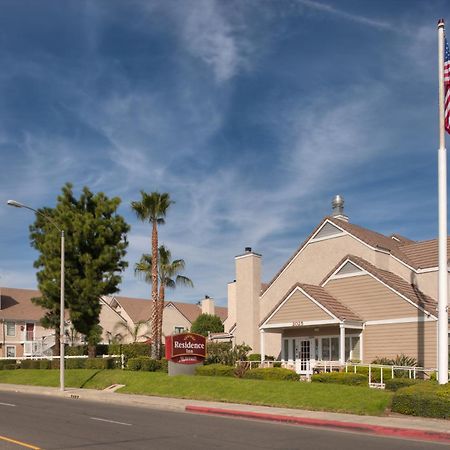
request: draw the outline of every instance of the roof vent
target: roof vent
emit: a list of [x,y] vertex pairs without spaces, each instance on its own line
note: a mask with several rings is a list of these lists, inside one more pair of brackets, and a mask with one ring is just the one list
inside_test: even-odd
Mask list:
[[337,195],[333,198],[332,203],[332,212],[331,216],[335,218],[343,220],[348,222],[348,218],[344,213],[344,199],[341,195]]
[[252,252],[252,248],[250,247],[245,247],[245,252],[247,253],[251,253]]

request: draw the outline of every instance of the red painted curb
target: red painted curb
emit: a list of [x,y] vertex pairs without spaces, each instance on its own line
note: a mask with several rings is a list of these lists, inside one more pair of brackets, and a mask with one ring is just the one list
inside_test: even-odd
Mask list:
[[303,425],[332,428],[378,435],[398,437],[410,439],[423,440],[450,443],[450,433],[428,431],[422,430],[400,428],[340,421],[297,417],[254,412],[233,410],[189,405],[184,409],[189,412],[239,417]]

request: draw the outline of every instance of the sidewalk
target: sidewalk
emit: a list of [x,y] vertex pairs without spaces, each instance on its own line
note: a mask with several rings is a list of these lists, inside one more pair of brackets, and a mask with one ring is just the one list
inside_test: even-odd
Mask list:
[[450,421],[446,420],[393,415],[385,417],[353,415],[349,414],[270,407],[240,404],[213,402],[116,393],[113,389],[101,391],[86,389],[67,388],[63,393],[57,388],[21,385],[0,384],[0,392],[5,391],[54,396],[91,401],[99,401],[107,403],[183,412],[210,414],[225,416],[281,422],[300,425],[322,427],[387,436],[396,436],[406,439],[425,440],[446,443],[450,444]]

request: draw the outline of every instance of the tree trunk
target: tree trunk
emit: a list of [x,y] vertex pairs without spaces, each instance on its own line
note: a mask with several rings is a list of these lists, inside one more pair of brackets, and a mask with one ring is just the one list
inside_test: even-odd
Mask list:
[[88,344],[88,358],[95,358],[96,356],[96,345],[90,344]]
[[52,351],[52,355],[55,356],[60,356],[60,337],[59,326],[56,326],[55,329],[55,343]]
[[157,222],[155,219],[152,223],[152,294],[152,318],[151,316],[152,324],[152,341],[151,354],[152,358],[157,359],[159,354],[160,344],[158,341],[158,276],[158,235]]
[[163,315],[164,307],[165,291],[165,287],[162,283],[159,288],[158,309],[158,332],[159,352],[158,359],[161,359],[162,355],[162,341],[163,335],[162,337]]

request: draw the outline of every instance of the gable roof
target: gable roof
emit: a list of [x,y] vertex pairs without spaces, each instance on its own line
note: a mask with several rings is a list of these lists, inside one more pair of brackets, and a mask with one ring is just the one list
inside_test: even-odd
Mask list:
[[44,315],[46,311],[45,309],[32,303],[30,299],[41,296],[40,291],[27,289],[5,288],[1,287],[1,300],[0,319],[39,321]]
[[[135,298],[117,296],[114,297],[130,317],[133,322],[135,323],[139,321],[147,321],[151,318],[153,306],[153,302],[149,299]],[[166,300],[164,307],[165,307],[169,304],[173,305],[191,324],[202,312],[201,307],[196,304]],[[219,316],[223,322],[226,318],[228,313],[228,309],[223,307],[215,307],[215,314]]]
[[295,290],[300,289],[308,296],[312,298],[334,316],[341,320],[346,320],[362,322],[361,318],[347,307],[341,303],[322,287],[303,283],[295,283],[287,292],[283,298],[279,301],[259,324],[261,327],[275,312],[290,296]]
[[[437,248],[437,239],[427,241],[417,242],[396,234],[389,236],[389,237],[382,234],[337,218],[327,216],[319,223],[305,240],[301,244],[275,275],[270,282],[261,286],[261,295],[263,295],[304,247],[324,224],[326,222],[330,222],[371,247],[386,251],[414,270],[434,267],[438,267]],[[450,238],[448,241],[448,253],[450,256]]]
[[402,278],[390,272],[376,267],[362,258],[352,255],[346,255],[339,263],[322,281],[320,285],[324,285],[328,280],[338,269],[345,261],[351,261],[398,293],[405,297],[418,307],[423,309],[436,316],[437,308],[437,302],[433,299],[419,290],[416,286],[412,285]]

